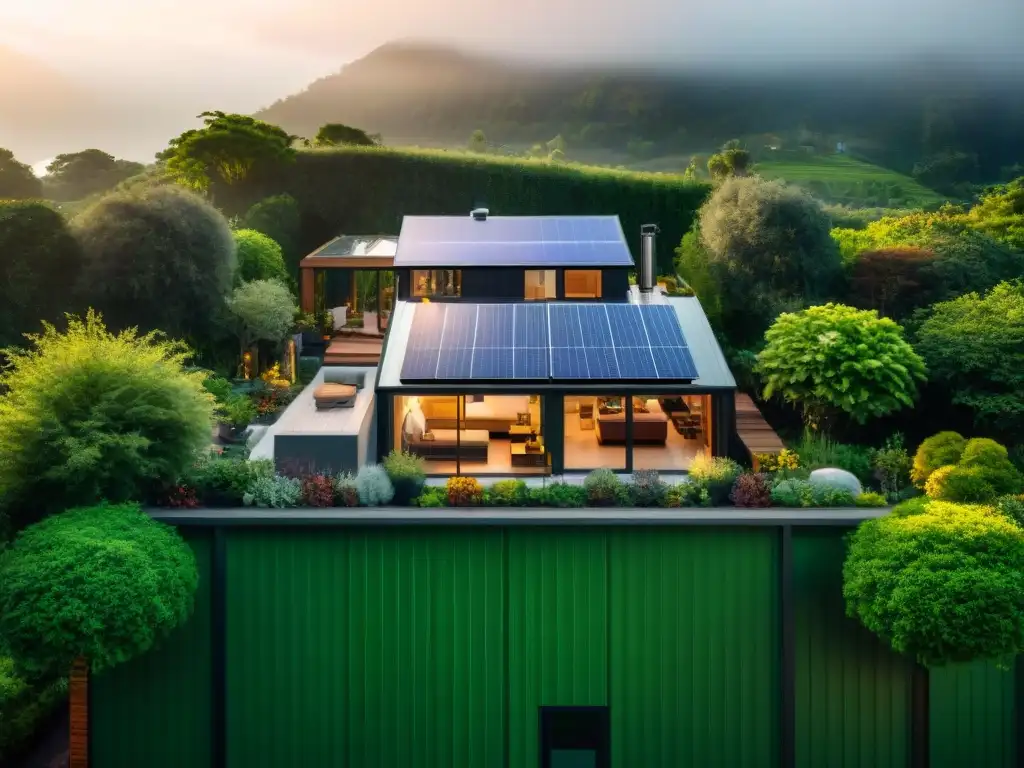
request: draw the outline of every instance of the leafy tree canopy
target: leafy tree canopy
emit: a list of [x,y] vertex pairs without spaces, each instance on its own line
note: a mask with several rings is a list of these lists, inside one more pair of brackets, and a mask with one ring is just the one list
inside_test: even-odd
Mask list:
[[1008,661],[1024,649],[1024,531],[989,507],[930,501],[914,514],[890,515],[862,523],[852,537],[844,569],[844,593],[848,614],[891,645],[894,650],[930,666],[977,660]]
[[85,268],[78,288],[82,304],[99,309],[112,327],[164,331],[173,337],[187,339],[195,345],[203,345],[220,334],[225,298],[232,285],[236,267],[235,242],[225,217],[203,199],[174,185],[108,195],[73,220],[72,226],[85,252]]
[[268,236],[254,230],[242,229],[233,233],[237,249],[237,261],[238,265],[237,278],[240,283],[256,280],[278,280],[286,283],[288,277],[280,246]]
[[971,209],[965,221],[972,227],[1024,253],[1024,177],[1020,177],[1005,185],[994,188],[984,195],[979,203]]
[[301,241],[302,223],[299,205],[295,198],[287,193],[266,198],[253,205],[242,218],[242,226],[246,229],[254,230],[267,236],[280,245],[286,268],[290,279],[297,282],[299,277],[299,269],[298,265],[302,258]]
[[758,355],[757,371],[765,381],[764,398],[778,395],[802,408],[809,427],[819,426],[833,413],[842,412],[859,423],[914,405],[918,382],[925,379],[925,364],[903,336],[902,328],[892,320],[879,317],[875,311],[858,310],[844,305],[828,304],[799,312],[782,314],[766,334],[766,346]]
[[935,259],[935,253],[928,249],[912,246],[894,246],[860,253],[850,273],[850,301],[859,308],[876,309],[881,314],[899,319],[907,316],[915,309],[929,303],[928,298],[934,294],[934,272],[929,270]]
[[29,675],[65,674],[75,659],[84,656],[97,673],[148,651],[192,614],[198,577],[194,554],[175,529],[151,519],[135,505],[99,506],[70,510],[27,528],[0,558],[0,632],[19,666]]
[[61,200],[77,200],[111,189],[124,180],[143,172],[146,168],[143,164],[131,161],[119,160],[109,154],[98,149],[87,149],[79,152],[60,154],[47,166],[47,184],[51,189],[52,197]]
[[1001,283],[985,294],[972,293],[932,306],[916,333],[916,348],[927,362],[933,382],[951,393],[953,402],[971,409],[979,422],[995,430],[1018,436],[1024,428],[1024,282]]
[[43,183],[34,173],[30,166],[17,160],[9,149],[0,148],[0,200],[41,198],[43,194]]
[[0,499],[17,528],[42,516],[80,505],[152,499],[190,466],[196,451],[209,447],[214,398],[203,387],[204,374],[186,371],[187,347],[152,333],[140,335],[133,329],[114,335],[106,329],[99,315],[90,310],[84,319],[69,316],[65,333],[45,324],[42,333],[31,337],[29,349],[8,349],[9,366],[0,376]]
[[378,137],[371,136],[362,130],[339,123],[329,123],[320,127],[314,139],[314,144],[319,147],[342,145],[375,146],[380,143]]
[[205,124],[203,128],[190,130],[171,140],[168,149],[158,154],[157,158],[165,161],[168,174],[180,183],[198,190],[207,190],[214,181],[229,185],[237,183],[257,173],[266,172],[294,160],[295,152],[293,145],[296,138],[278,127],[247,116],[216,111],[201,113]]
[[298,308],[290,291],[283,283],[275,280],[257,280],[244,283],[234,290],[228,300],[228,308],[236,321],[239,339],[243,349],[257,341],[280,342],[288,333],[294,323]]
[[56,323],[73,304],[72,290],[82,262],[80,250],[63,216],[47,203],[34,201],[0,201],[0,345],[15,345],[24,343],[23,334],[38,330],[41,319]]

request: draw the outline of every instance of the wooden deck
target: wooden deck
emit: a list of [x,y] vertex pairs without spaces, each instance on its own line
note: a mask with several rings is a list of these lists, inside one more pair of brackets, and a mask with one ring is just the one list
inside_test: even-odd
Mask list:
[[330,342],[325,352],[324,365],[375,366],[379,364],[383,341],[382,337],[368,336],[363,337],[357,334],[337,336]]
[[749,395],[737,392],[735,398],[737,433],[753,460],[757,454],[777,454],[786,447],[765,419]]

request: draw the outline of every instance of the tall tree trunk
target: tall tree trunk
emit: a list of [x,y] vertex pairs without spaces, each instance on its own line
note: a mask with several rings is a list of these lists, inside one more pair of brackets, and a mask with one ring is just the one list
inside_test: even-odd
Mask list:
[[88,768],[88,743],[89,735],[88,720],[89,716],[88,705],[88,677],[89,673],[88,664],[84,657],[78,657],[72,665],[69,681],[70,732],[69,737],[69,768]]

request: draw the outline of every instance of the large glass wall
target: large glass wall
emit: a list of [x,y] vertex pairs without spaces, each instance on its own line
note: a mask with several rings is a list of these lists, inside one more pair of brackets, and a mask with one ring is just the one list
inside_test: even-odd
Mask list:
[[566,395],[564,411],[564,466],[567,471],[606,468],[618,471],[626,470],[626,401],[623,395]]
[[645,395],[633,397],[633,427],[634,441],[632,466],[634,470],[645,469],[666,472],[682,472],[687,470],[697,454],[707,450],[710,445],[710,431],[705,420],[710,412],[710,396],[684,396],[678,395]]
[[602,298],[602,270],[566,269],[564,273],[564,290],[566,299],[591,299]]
[[557,298],[557,285],[556,270],[525,270],[525,280],[524,299],[529,300],[552,300]]
[[461,297],[461,270],[412,270],[412,296],[417,298],[446,297]]
[[425,460],[428,475],[534,475],[550,473],[550,454],[544,441],[541,417],[541,397],[534,395],[422,395],[418,396],[394,396],[395,430],[394,447],[420,456]]

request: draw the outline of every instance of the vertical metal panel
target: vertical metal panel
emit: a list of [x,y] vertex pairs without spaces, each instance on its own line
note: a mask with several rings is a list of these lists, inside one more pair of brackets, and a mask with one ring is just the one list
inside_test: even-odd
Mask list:
[[502,532],[494,530],[357,529],[292,530],[268,529],[230,532],[228,564],[228,765],[248,768],[296,765],[348,768],[451,768],[502,765],[504,745],[504,605]]
[[199,583],[194,614],[186,624],[174,632],[159,648],[97,676],[91,681],[90,714],[91,760],[95,768],[182,768],[203,768],[211,765],[211,714],[210,579],[211,532],[207,530],[183,534],[195,552],[199,574]]
[[652,528],[610,531],[610,685],[613,765],[619,768],[747,768],[778,765],[778,580],[776,576],[778,537],[773,529]]
[[910,699],[911,664],[893,652],[846,615],[842,593],[842,565],[845,553],[842,529],[794,529],[794,574],[796,625],[797,765],[806,768],[841,766],[845,768],[905,768],[909,759]]
[[1015,758],[1015,708],[1014,704],[1015,682],[1013,669],[1001,670],[991,663],[978,662],[930,669],[931,768],[972,768],[977,765],[986,768],[1012,768]]
[[607,540],[603,531],[594,529],[510,529],[508,533],[508,642],[509,768],[535,768],[538,756],[538,715],[540,706],[607,705]]

